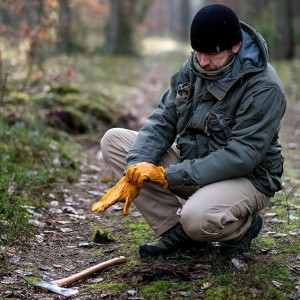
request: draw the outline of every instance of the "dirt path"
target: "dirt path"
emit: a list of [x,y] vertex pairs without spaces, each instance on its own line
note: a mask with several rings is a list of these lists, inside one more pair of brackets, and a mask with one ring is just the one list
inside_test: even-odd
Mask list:
[[[104,254],[100,255],[91,238],[95,229],[92,224],[101,224],[103,220],[103,215],[91,213],[90,208],[92,204],[98,200],[112,183],[112,175],[102,159],[99,144],[100,136],[95,136],[95,140],[81,141],[86,149],[86,162],[82,167],[79,181],[72,184],[64,184],[59,190],[55,190],[50,194],[49,209],[40,211],[33,207],[27,207],[28,212],[32,215],[32,221],[37,228],[37,232],[33,239],[26,244],[11,248],[8,253],[10,261],[13,265],[12,269],[0,273],[0,299],[59,299],[59,295],[38,292],[22,278],[30,278],[27,276],[35,276],[48,281],[54,280],[68,276],[107,259],[111,258],[109,249],[104,249]],[[165,83],[167,83],[171,72],[170,68],[153,59],[148,73],[131,89],[132,99],[137,99],[132,107],[126,125],[138,130],[153,109],[154,102],[158,99]],[[76,299],[97,299],[90,295],[76,297]],[[85,285],[80,284],[80,290],[84,291]],[[88,284],[94,283],[91,279]]]
[[[106,259],[110,256],[111,246],[104,247],[101,253],[91,240],[94,229],[91,224],[103,224],[103,215],[90,213],[90,207],[106,190],[112,182],[104,183],[113,176],[102,160],[98,141],[101,137],[95,137],[95,141],[90,141],[87,145],[87,161],[82,167],[79,181],[72,184],[65,185],[59,190],[55,190],[50,195],[50,206],[48,210],[38,211],[34,208],[28,208],[38,232],[28,244],[11,249],[9,255],[14,267],[3,274],[0,278],[1,285],[0,292],[0,299],[59,299],[58,295],[38,292],[22,278],[31,275],[49,281],[70,275]],[[131,123],[133,128],[139,128],[153,109],[154,104],[158,99],[173,71],[169,66],[163,64],[159,61],[152,61],[149,71],[132,90],[132,98],[137,99],[131,113],[138,118]],[[284,143],[288,150],[294,150],[289,152],[289,158],[293,160],[293,167],[298,173],[300,169],[299,142],[300,138],[300,118],[299,110],[295,110],[291,107],[288,111],[283,123]],[[92,278],[80,285],[80,291],[84,290],[101,278]],[[84,296],[79,296],[75,299],[96,299],[91,294]]]

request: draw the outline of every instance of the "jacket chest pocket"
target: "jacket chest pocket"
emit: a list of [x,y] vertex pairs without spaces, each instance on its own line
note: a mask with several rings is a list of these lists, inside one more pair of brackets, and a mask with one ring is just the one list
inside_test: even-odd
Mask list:
[[186,125],[187,121],[189,118],[189,114],[191,113],[191,109],[193,93],[193,89],[190,83],[186,83],[182,84],[179,84],[178,89],[175,100],[175,102],[177,113],[178,122],[177,123],[177,129],[179,133],[182,133]]
[[205,123],[205,132],[207,136],[211,136],[216,143],[220,146],[224,146],[227,144],[227,140],[230,136],[232,127],[234,126],[235,120],[234,116],[228,115],[226,114],[222,111],[214,110],[214,109],[207,113]]

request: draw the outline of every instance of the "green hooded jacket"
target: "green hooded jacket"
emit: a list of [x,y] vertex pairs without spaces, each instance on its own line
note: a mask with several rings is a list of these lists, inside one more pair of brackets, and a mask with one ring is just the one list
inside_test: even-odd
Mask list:
[[276,72],[268,62],[268,56],[266,43],[260,34],[247,24],[241,22],[243,37],[242,44],[230,71],[221,79],[210,81],[202,77],[194,66],[194,53],[183,63],[178,72],[172,76],[170,88],[161,97],[159,105],[140,131],[134,144],[127,155],[127,167],[132,164],[144,161],[159,165],[161,158],[175,141],[180,154],[181,162],[167,167],[166,176],[170,190],[175,192],[186,186],[204,186],[214,182],[239,177],[244,177],[250,180],[257,189],[268,196],[273,196],[275,192],[282,188],[281,179],[283,168],[282,148],[280,144],[278,135],[280,127],[280,123],[286,108],[286,100],[284,90]]

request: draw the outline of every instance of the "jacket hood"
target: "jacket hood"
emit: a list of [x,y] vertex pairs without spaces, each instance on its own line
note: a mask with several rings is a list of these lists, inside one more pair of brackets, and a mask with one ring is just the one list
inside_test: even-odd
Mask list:
[[236,57],[235,62],[233,66],[232,73],[232,77],[235,77],[238,73],[251,72],[259,71],[267,67],[268,59],[268,51],[266,42],[260,33],[253,29],[252,27],[245,23],[241,22],[242,34],[242,42],[241,47]]

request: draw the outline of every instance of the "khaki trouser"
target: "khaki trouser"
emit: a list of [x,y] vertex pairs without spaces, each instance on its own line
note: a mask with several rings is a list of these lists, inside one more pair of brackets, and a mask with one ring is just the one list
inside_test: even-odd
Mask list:
[[[184,230],[189,237],[195,240],[202,241],[232,241],[240,239],[250,226],[252,218],[252,214],[262,209],[268,204],[269,198],[257,190],[249,180],[241,177],[217,182],[200,188],[196,187],[188,187],[184,189],[177,195],[173,194],[169,189],[164,190],[158,185],[146,182],[138,197],[134,200],[134,204],[154,231],[156,235],[160,235],[172,227],[179,222],[182,224]],[[106,132],[101,141],[101,146],[103,158],[118,179],[122,178],[126,162],[125,157],[136,138],[137,132],[126,129],[114,128]],[[176,164],[180,161],[177,149],[174,144],[163,157],[159,165],[166,167],[171,164]],[[181,198],[187,200],[182,202]]]

